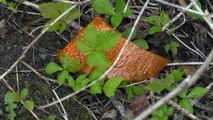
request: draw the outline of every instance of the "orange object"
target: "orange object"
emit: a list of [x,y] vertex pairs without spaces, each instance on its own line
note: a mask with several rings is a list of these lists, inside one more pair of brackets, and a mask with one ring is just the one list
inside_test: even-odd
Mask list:
[[[149,79],[156,76],[156,74],[160,72],[165,66],[167,64],[168,60],[160,56],[153,53],[140,48],[132,43],[130,41],[127,46],[117,64],[107,76],[109,78],[111,78],[117,76],[121,76],[125,78],[126,80],[131,81],[139,81],[147,79]],[[92,71],[86,63],[86,54],[80,52],[77,47],[76,41],[80,38],[82,38],[85,31],[86,27],[72,40],[60,51],[57,57],[58,57],[59,60],[60,58],[64,53],[68,54],[71,58],[79,58],[83,67],[82,70],[83,73],[89,73]],[[109,60],[111,64],[113,63],[125,42],[125,38],[121,37],[118,42],[114,48],[110,50],[105,52],[105,54]],[[97,17],[89,24],[93,24],[96,28],[98,30],[102,30],[106,31],[111,29],[111,28],[101,17]]]

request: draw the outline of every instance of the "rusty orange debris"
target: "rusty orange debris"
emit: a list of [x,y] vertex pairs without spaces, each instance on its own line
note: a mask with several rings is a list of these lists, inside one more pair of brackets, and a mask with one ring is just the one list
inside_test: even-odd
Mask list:
[[[119,76],[123,77],[127,80],[132,82],[145,80],[154,77],[164,68],[168,61],[166,58],[160,56],[153,53],[140,48],[132,43],[130,41],[127,46],[117,64],[107,76],[109,78],[116,77],[114,76]],[[79,58],[81,62],[82,66],[82,72],[87,74],[91,72],[92,71],[88,65],[86,63],[86,54],[80,52],[77,47],[76,41],[80,38],[82,38],[85,31],[86,27],[79,33],[79,34],[75,36],[73,40],[70,41],[58,54],[57,58],[60,59],[61,56],[66,53],[68,55],[72,58]],[[110,50],[105,52],[105,54],[109,60],[111,64],[113,63],[122,47],[125,42],[125,38],[121,37],[118,42],[114,48]],[[97,17],[89,24],[93,24],[96,28],[98,30],[102,30],[107,31],[111,29],[110,25],[107,24],[101,17]]]

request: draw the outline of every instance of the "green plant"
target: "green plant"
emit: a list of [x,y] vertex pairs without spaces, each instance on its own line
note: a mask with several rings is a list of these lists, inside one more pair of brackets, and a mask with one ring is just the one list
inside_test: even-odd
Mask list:
[[134,95],[140,96],[141,95],[142,95],[144,90],[143,89],[141,86],[133,85],[135,86],[131,86],[125,87],[125,90],[128,96],[128,100],[131,100]]
[[[177,83],[181,82],[184,78],[183,79],[184,72],[179,69],[175,70],[172,70],[171,73],[167,74],[166,75],[166,76],[161,78],[161,81],[157,81],[155,80],[150,82],[145,88],[146,89],[150,91],[159,93],[164,91],[164,92],[173,90],[176,86]],[[175,98],[178,103],[184,108],[190,112],[193,113],[193,107],[190,101],[188,100],[193,99],[195,99],[204,96],[208,91],[207,89],[200,87],[193,87],[191,91],[185,90],[182,91],[179,95],[180,98]]]
[[[195,19],[202,20],[203,20],[203,17],[200,15],[189,12],[187,12],[188,16],[189,16]],[[198,1],[197,0],[197,5],[198,5],[201,10],[202,8],[202,6],[200,2]],[[198,10],[194,7],[196,6],[193,6],[192,9],[196,11]]]
[[190,103],[190,99],[195,99],[203,96],[209,91],[205,88],[199,87],[194,87],[191,91],[183,90],[179,95],[181,98],[181,100],[179,100],[179,104],[184,108],[190,112],[193,113],[194,109],[193,111],[193,106],[191,102]]
[[[124,17],[130,16],[132,13],[132,11],[128,6],[126,11],[124,14],[123,12],[125,8],[126,5],[124,0],[116,0],[116,3],[115,10],[114,9],[112,3],[108,0],[94,0],[92,4],[92,7],[97,13],[109,15],[111,16],[111,23],[114,28],[118,27],[121,23]],[[116,13],[115,11],[116,10]]]
[[17,109],[18,108],[17,103],[22,101],[24,102],[23,105],[28,111],[32,111],[34,108],[34,102],[30,100],[26,100],[26,98],[28,94],[28,90],[29,89],[25,88],[21,90],[20,94],[16,92],[14,92],[8,91],[5,96],[4,99],[4,103],[6,106],[6,112],[8,112],[9,113],[7,118],[11,120],[14,120],[16,116],[15,109]]
[[153,112],[150,120],[168,120],[169,117],[173,115],[174,110],[173,107],[168,107],[168,106],[164,104],[164,105],[160,107],[160,108]]
[[147,44],[146,40],[142,39],[136,39],[138,40],[134,40],[133,43],[141,48],[146,49],[150,48],[149,47],[148,42]]
[[170,20],[169,16],[168,15],[165,11],[161,11],[159,19],[157,16],[154,16],[146,17],[146,19],[148,22],[149,23],[152,25],[153,25],[150,29],[148,33],[149,34],[153,34],[159,32],[164,32],[162,30],[164,25],[166,25]]
[[17,5],[13,2],[8,0],[0,0],[0,3],[2,3],[7,6],[7,8],[15,13],[17,13],[17,11],[15,7]]
[[180,47],[180,44],[174,41],[170,41],[172,42],[167,43],[165,47],[165,51],[167,52],[171,51],[172,53],[176,55],[177,53],[177,48]]
[[[45,27],[49,26],[51,22],[52,22],[59,16],[69,8],[73,5],[67,3],[61,2],[48,2],[50,3],[45,3],[39,4],[41,15],[42,13],[43,18],[48,19],[50,20],[46,23]],[[66,22],[71,21],[77,18],[81,15],[77,8],[75,8],[72,10],[60,20],[57,23],[50,27],[48,31],[57,31],[57,30],[61,33],[65,30],[66,26]]]

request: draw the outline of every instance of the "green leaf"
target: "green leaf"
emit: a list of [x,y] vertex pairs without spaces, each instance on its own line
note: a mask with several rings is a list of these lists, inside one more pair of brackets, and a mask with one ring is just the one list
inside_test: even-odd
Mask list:
[[164,116],[167,109],[167,105],[163,104],[165,105],[163,105],[158,109],[152,113],[153,116],[157,116],[161,118]]
[[80,75],[76,80],[76,84],[74,88],[73,87],[74,91],[76,91],[84,87],[89,83],[90,79],[86,78],[86,75]]
[[188,98],[192,99],[201,97],[205,95],[208,91],[208,89],[200,87],[196,87],[192,89],[192,91],[188,94],[186,98]]
[[24,102],[24,106],[27,110],[32,111],[34,108],[34,102],[29,100],[27,100]]
[[175,54],[177,54],[177,47],[181,46],[180,45],[180,44],[174,41],[171,41],[170,43],[170,47],[171,51]]
[[159,18],[158,18],[155,16],[149,16],[151,17],[146,17],[146,19],[148,22],[149,23],[156,26],[161,27],[162,27],[160,22]]
[[15,120],[16,115],[15,111],[12,111],[8,114],[7,119],[14,120]]
[[83,35],[83,36],[87,42],[88,42],[92,49],[93,48],[94,49],[97,43],[97,31],[94,25],[92,24],[88,25],[88,27],[86,29],[84,34]]
[[112,49],[116,44],[121,36],[121,34],[112,30],[105,32],[99,32],[98,39],[99,44],[97,45],[96,50],[101,51],[99,50],[103,51],[106,51]]
[[58,74],[57,79],[58,84],[60,85],[64,84],[65,80],[69,78],[69,72],[66,70],[64,70]]
[[165,47],[165,51],[168,52],[170,49],[170,44],[168,42]]
[[91,86],[90,90],[90,94],[101,94],[102,92],[102,87],[100,82],[97,82],[97,83]]
[[125,8],[126,5],[124,0],[116,0],[116,13],[122,15],[124,17],[130,16],[132,13],[132,11],[128,6],[126,11],[124,14],[123,12]]
[[90,46],[83,41],[81,40],[77,40],[76,42],[79,50],[84,53],[88,53],[92,51],[94,50],[90,47],[92,46]]
[[174,75],[168,74],[167,74],[165,78],[162,78],[163,84],[164,84],[166,89],[169,90],[170,90],[171,86],[175,81],[174,77],[172,76]]
[[72,76],[71,75],[66,79],[68,80],[68,84],[72,87],[76,86],[75,85],[75,82]]
[[45,120],[55,120],[57,116],[55,115],[50,115],[52,116],[47,116],[49,117]]
[[102,14],[115,15],[115,12],[111,2],[108,0],[94,0],[92,4],[92,8],[98,13]]
[[160,92],[165,89],[164,84],[158,81],[154,80],[150,82],[151,83],[144,87],[144,88],[150,91],[155,92]]
[[169,107],[166,112],[167,117],[168,116],[172,116],[173,112],[174,112],[174,108],[173,107]]
[[[128,37],[130,33],[132,28],[128,28],[127,30],[123,32],[123,37],[128,38]],[[134,31],[130,39],[130,40],[134,39],[136,35],[136,31]]]
[[191,103],[192,102],[190,102],[186,99],[182,99],[179,104],[185,109],[192,113],[193,113],[193,107]]
[[137,39],[139,40],[135,40],[132,42],[141,48],[146,49],[148,49],[149,48],[148,43],[143,39]]
[[161,119],[157,116],[153,116],[149,119],[152,120],[159,120]]
[[116,95],[115,94],[116,89],[124,79],[121,77],[115,77],[113,78],[112,78],[106,81],[106,82],[103,87],[103,90],[106,96],[109,97]]
[[71,63],[68,68],[69,71],[75,73],[75,72],[79,72],[80,71],[82,67],[81,63],[79,59],[71,59]]
[[131,99],[133,96],[133,92],[132,87],[126,87],[126,89],[125,89],[128,96],[128,100],[132,100]]
[[143,88],[139,86],[132,86],[132,89],[136,96],[137,94],[138,96],[143,94]]
[[56,4],[52,2],[48,2],[50,3],[45,3],[39,4],[40,11],[43,17],[47,19],[50,18],[55,18],[59,16],[60,15],[60,11],[59,13],[58,8]]
[[70,66],[71,62],[71,58],[66,54],[63,54],[60,59],[60,61],[64,69],[66,69]]
[[153,34],[158,32],[162,32],[162,27],[154,26],[153,26],[149,29],[148,34]]
[[8,91],[5,96],[4,101],[5,104],[9,104],[13,102],[19,102],[23,99],[21,95],[20,94],[16,92],[12,92]]
[[172,70],[171,73],[176,81],[182,81],[184,78],[183,79],[184,73],[185,72],[180,69],[175,69],[177,70]]
[[[194,13],[188,12],[187,14],[191,17],[195,19],[202,20],[203,20],[203,17],[200,15]],[[197,1],[197,5],[202,9],[202,7],[201,3]],[[192,9],[196,11],[198,10],[193,6],[194,7]]]
[[165,25],[169,22],[170,22],[170,19],[168,15],[165,11],[161,11],[160,15],[160,19],[163,27]]
[[116,15],[111,17],[111,23],[114,28],[117,28],[121,23],[123,19],[124,18],[120,15],[116,14]]
[[93,66],[100,67],[104,67],[105,68],[110,66],[110,64],[107,58],[103,52],[94,52],[96,51],[92,52],[86,57],[87,62],[90,67],[95,67]]
[[5,95],[4,100],[4,104],[9,104],[13,103],[13,101],[11,97],[12,92],[10,91],[8,91]]
[[187,90],[185,89],[183,90],[179,93],[180,98],[181,97],[182,98],[186,98],[187,92]]
[[21,95],[23,99],[25,99],[29,92],[27,88],[25,88],[21,90]]
[[54,62],[50,62],[50,64],[49,62],[45,69],[45,72],[49,74],[52,74],[58,71],[62,71],[64,69],[58,65],[58,64]]

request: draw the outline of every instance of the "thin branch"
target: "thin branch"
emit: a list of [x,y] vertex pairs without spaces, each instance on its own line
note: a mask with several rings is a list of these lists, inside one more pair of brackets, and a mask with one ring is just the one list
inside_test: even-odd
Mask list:
[[212,49],[204,63],[195,73],[192,77],[189,76],[182,82],[173,90],[164,97],[158,101],[153,105],[148,108],[135,118],[134,120],[141,120],[147,117],[148,116],[158,108],[174,97],[178,94],[184,89],[189,87],[193,84],[200,78],[201,74],[205,71],[208,66],[212,61],[213,57],[213,49]]
[[9,69],[0,76],[0,80],[3,78],[12,71],[13,68],[23,59],[30,48],[38,41],[39,41],[39,40],[44,34],[45,33],[46,33],[48,29],[52,26],[63,17],[76,7],[76,5],[73,6],[68,9],[58,17],[52,22],[51,22],[49,26],[48,26],[34,39],[26,48],[23,52],[21,56],[17,59]]
[[[188,65],[186,66],[197,65],[201,65],[205,62],[177,62],[175,63],[169,63],[165,66],[183,66]],[[213,65],[213,63],[210,63],[210,65]]]
[[[199,120],[199,118],[191,113],[187,110],[183,108],[179,105],[171,100],[170,100],[166,103],[168,104],[175,108],[175,109],[179,111],[183,114],[187,116],[193,120]],[[150,96],[147,98],[152,99],[154,99],[159,100],[163,97],[155,96]]]
[[[147,0],[144,6],[141,10],[141,11],[136,20],[133,27],[132,28],[130,33],[122,48],[119,53],[116,59],[107,71],[96,80],[92,82],[85,87],[84,87],[77,91],[66,96],[62,98],[61,99],[60,101],[63,101],[70,98],[70,97],[74,97],[73,96],[88,88],[95,84],[101,80],[114,68],[121,56],[128,43],[130,40],[131,36],[132,36],[139,21],[143,13],[149,2],[149,0]],[[58,103],[59,101],[54,101],[56,102],[53,102],[43,106],[40,106],[41,110],[43,108],[46,108]]]

